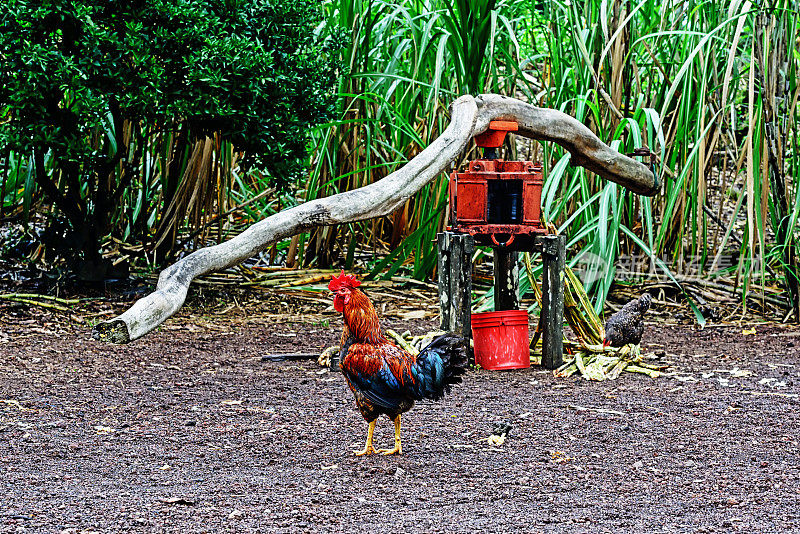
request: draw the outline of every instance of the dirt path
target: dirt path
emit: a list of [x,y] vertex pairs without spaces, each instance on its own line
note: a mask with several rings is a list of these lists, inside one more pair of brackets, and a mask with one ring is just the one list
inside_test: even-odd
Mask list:
[[[244,312],[225,320],[193,316],[190,309],[151,336],[125,347],[109,346],[88,339],[88,327],[37,311],[4,304],[0,309],[0,478],[0,532],[523,532],[800,532],[800,399],[800,332],[786,328],[758,326],[756,335],[742,336],[742,327],[706,328],[649,326],[645,348],[674,363],[674,376],[655,379],[629,374],[614,382],[586,382],[579,378],[559,379],[539,369],[509,372],[473,371],[444,403],[419,405],[404,418],[404,456],[355,458],[350,451],[362,445],[367,429],[342,378],[307,362],[262,363],[260,357],[266,353],[315,351],[337,340],[341,320],[332,315],[302,321]],[[496,423],[510,420],[514,426],[505,445],[492,449],[484,441]],[[391,440],[391,423],[381,420],[375,440],[387,446]],[[430,320],[390,325],[420,331],[433,325]]]

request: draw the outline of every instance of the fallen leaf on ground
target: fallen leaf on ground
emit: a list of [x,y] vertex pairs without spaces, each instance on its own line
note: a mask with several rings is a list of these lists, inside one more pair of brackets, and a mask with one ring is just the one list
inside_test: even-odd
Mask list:
[[735,368],[729,371],[728,371],[731,375],[732,378],[745,377],[750,376],[754,374],[751,370]]
[[487,443],[492,446],[502,446],[504,443],[506,438],[504,434],[499,436],[495,435],[492,435],[487,438]]
[[555,463],[565,463],[575,459],[569,456],[562,451],[550,451],[551,461]]
[[780,381],[775,378],[764,378],[757,382],[761,385],[767,385],[771,387],[780,388],[788,387],[784,381]]
[[416,310],[414,311],[404,312],[400,312],[396,315],[404,320],[421,319],[425,318],[427,312],[423,310]]
[[20,410],[21,411],[33,411],[33,410],[25,408],[19,403],[19,401],[11,399],[0,399],[0,403],[10,406],[12,406]]
[[672,378],[681,382],[698,382],[699,380],[695,377],[690,375],[686,376],[675,375],[671,375],[671,379]]

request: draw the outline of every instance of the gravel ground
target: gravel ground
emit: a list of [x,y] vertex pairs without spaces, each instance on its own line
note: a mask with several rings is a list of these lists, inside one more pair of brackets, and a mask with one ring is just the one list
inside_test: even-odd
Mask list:
[[[280,315],[241,307],[239,302],[213,312],[189,306],[155,333],[126,346],[112,346],[91,340],[88,326],[98,310],[86,309],[71,316],[9,303],[0,304],[0,493],[0,532],[427,532],[800,532],[800,466],[798,462],[800,370],[800,330],[759,324],[754,335],[743,335],[743,325],[696,329],[686,326],[648,325],[643,350],[673,366],[658,379],[627,373],[614,382],[588,382],[578,378],[558,379],[540,368],[502,372],[472,371],[444,402],[418,405],[404,417],[402,457],[355,457],[351,452],[362,446],[367,428],[342,377],[308,361],[261,362],[263,354],[319,351],[337,340],[342,319],[328,312]],[[484,440],[498,422],[514,425],[504,445],[491,448]],[[388,321],[386,326],[423,333],[434,325],[429,319],[408,322]],[[376,433],[376,445],[391,445],[392,423],[382,418]]]

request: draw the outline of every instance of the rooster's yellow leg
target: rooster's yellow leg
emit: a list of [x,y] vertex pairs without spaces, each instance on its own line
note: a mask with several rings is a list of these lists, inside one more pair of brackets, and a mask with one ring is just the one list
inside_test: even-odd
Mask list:
[[371,454],[376,452],[373,446],[373,434],[376,424],[376,420],[374,420],[369,423],[368,432],[366,443],[364,449],[359,451],[354,451],[355,455],[360,456]]
[[395,445],[393,449],[380,449],[376,451],[384,455],[398,454],[402,454],[402,448],[400,435],[401,429],[401,416],[397,415],[393,420],[395,428]]

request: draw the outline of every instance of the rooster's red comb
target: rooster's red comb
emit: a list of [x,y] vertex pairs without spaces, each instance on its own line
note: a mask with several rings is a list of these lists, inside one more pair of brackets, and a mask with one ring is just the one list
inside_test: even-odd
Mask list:
[[342,288],[346,287],[354,289],[361,285],[361,282],[356,279],[354,275],[345,274],[344,270],[342,270],[340,276],[336,277],[337,276],[333,276],[328,286],[329,290],[333,291],[337,291]]

